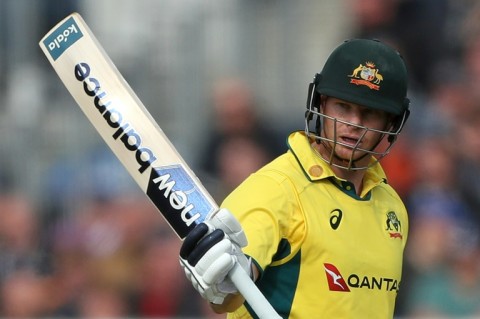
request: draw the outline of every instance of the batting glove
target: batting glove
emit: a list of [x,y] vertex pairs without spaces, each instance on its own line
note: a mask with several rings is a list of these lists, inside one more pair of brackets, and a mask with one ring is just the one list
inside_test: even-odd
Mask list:
[[221,209],[213,218],[198,225],[188,234],[183,243],[180,252],[180,263],[185,272],[187,278],[202,297],[215,304],[222,304],[225,297],[230,294],[239,292],[233,283],[227,276],[228,272],[234,267],[235,263],[239,263],[242,268],[251,276],[251,260],[244,255],[241,248],[247,246],[247,239],[240,224],[230,212],[225,209]]

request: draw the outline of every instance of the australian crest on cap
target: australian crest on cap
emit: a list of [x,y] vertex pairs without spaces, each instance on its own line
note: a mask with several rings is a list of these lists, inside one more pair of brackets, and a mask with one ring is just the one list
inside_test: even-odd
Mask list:
[[364,64],[360,63],[352,72],[353,73],[347,76],[351,78],[350,83],[358,85],[365,85],[371,89],[378,90],[380,89],[380,82],[383,81],[383,76],[379,72],[379,70],[373,62],[368,61]]

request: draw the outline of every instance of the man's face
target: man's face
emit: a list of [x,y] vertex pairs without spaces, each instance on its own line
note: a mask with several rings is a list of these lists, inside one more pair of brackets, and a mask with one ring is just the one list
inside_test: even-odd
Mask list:
[[[335,158],[340,161],[355,161],[365,157],[365,161],[370,161],[369,157],[365,156],[366,152],[374,149],[377,145],[382,137],[382,133],[376,131],[382,131],[386,130],[390,118],[388,114],[383,111],[365,107],[357,104],[331,97],[322,98],[321,106],[322,112],[325,116],[323,121],[322,130],[322,134],[329,142],[324,147],[326,152],[331,154],[332,150]],[[323,154],[329,156],[331,155]]]

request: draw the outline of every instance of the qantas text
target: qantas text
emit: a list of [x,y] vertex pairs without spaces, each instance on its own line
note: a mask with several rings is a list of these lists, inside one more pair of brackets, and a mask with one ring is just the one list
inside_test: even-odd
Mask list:
[[398,293],[399,287],[399,283],[397,280],[389,278],[383,278],[369,277],[365,276],[361,277],[355,274],[349,276],[347,281],[349,286],[353,288],[360,288],[375,289],[389,291],[397,291]]

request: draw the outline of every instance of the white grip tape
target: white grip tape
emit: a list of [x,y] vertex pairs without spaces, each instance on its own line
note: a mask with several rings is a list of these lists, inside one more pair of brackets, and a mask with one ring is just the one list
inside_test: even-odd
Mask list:
[[274,309],[257,287],[252,280],[246,273],[239,264],[235,264],[235,266],[230,271],[228,275],[239,291],[248,303],[252,308],[257,316],[262,319],[283,319]]

